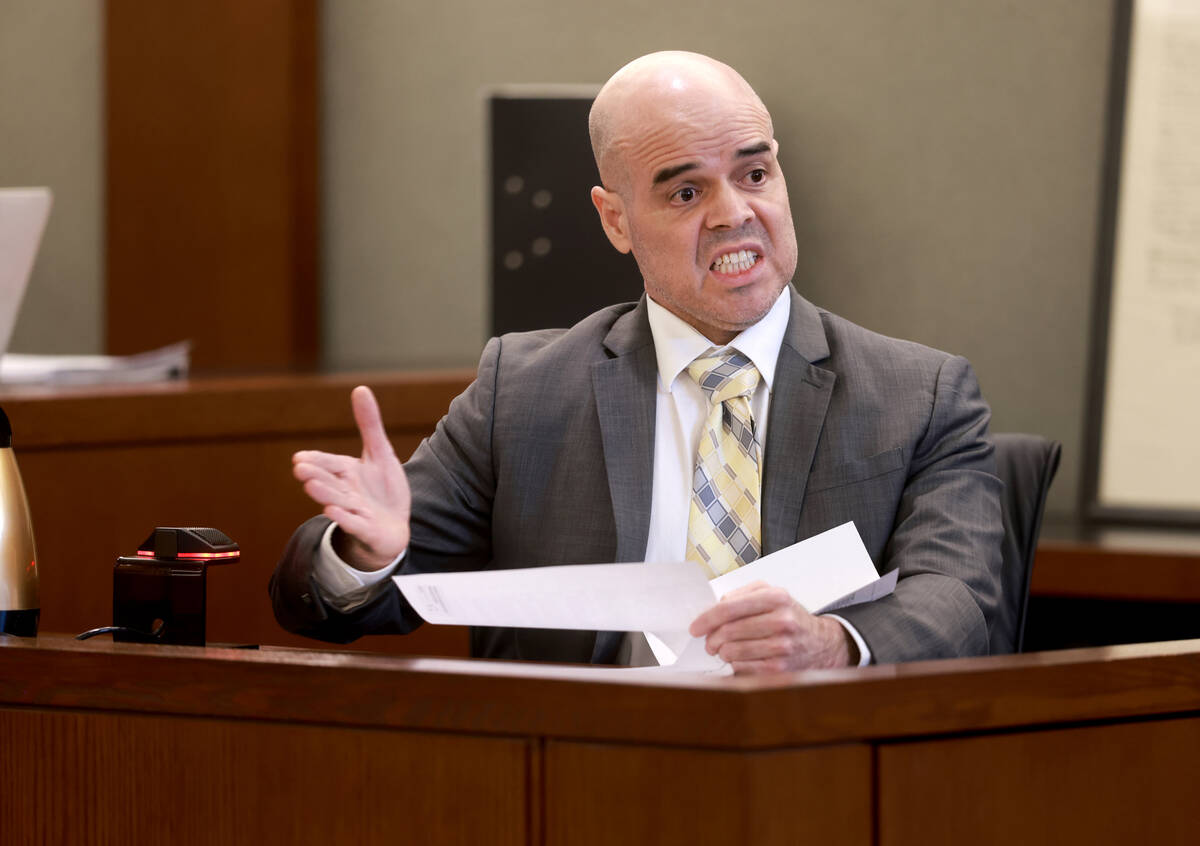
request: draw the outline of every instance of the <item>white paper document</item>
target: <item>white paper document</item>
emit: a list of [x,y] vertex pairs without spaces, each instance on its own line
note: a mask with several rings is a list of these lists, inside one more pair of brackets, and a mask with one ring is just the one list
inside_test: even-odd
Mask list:
[[189,370],[191,342],[183,341],[142,353],[123,356],[95,355],[37,355],[8,353],[0,356],[0,383],[19,384],[87,385],[115,383],[136,383],[185,378]]
[[880,579],[853,523],[846,523],[710,581],[695,562],[570,565],[474,572],[400,575],[392,578],[404,596],[424,621],[441,624],[618,631],[645,631],[659,663],[693,671],[720,671],[724,663],[704,652],[704,641],[686,634],[691,622],[727,593],[756,580],[784,588],[808,610],[818,613],[886,596],[896,587],[895,570]]
[[702,567],[692,561],[666,564],[629,563],[556,566],[476,572],[401,575],[392,577],[407,600],[425,621],[439,624],[624,631],[685,628],[716,600]]

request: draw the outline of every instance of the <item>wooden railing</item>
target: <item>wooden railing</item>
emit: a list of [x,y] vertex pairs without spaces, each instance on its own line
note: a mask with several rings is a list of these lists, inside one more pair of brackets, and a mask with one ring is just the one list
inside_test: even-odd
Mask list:
[[762,678],[649,675],[642,671],[359,655],[293,650],[243,650],[100,643],[45,635],[37,640],[0,637],[0,813],[5,843],[388,843],[539,844],[850,843],[854,844],[1195,843],[1194,776],[1200,747],[1200,641],[795,673]]

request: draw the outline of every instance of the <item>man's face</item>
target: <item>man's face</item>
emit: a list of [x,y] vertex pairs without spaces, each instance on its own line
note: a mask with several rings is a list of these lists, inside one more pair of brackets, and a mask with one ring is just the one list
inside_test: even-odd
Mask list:
[[[796,271],[797,247],[784,178],[779,166],[769,117],[757,99],[717,96],[676,109],[666,121],[660,113],[646,115],[644,133],[619,147],[626,179],[620,198],[621,214],[619,224],[641,270],[648,295],[715,342],[724,344],[765,315]],[[611,238],[619,250],[623,245],[606,223]]]

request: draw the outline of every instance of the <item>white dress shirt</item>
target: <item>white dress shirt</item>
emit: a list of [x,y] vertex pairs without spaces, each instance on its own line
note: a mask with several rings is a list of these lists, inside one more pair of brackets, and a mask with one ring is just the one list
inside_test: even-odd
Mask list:
[[[644,558],[646,562],[671,562],[685,559],[695,454],[709,410],[708,398],[686,371],[692,361],[708,352],[719,352],[731,347],[750,358],[761,376],[750,402],[756,436],[764,464],[770,458],[761,450],[766,443],[766,428],[777,359],[790,314],[790,296],[786,288],[767,314],[725,346],[716,346],[693,327],[648,297],[648,319],[654,341],[658,369],[653,477],[649,536]],[[339,611],[348,611],[372,599],[403,557],[403,553],[389,566],[377,572],[362,572],[341,561],[331,546],[332,525],[322,538],[315,567],[315,579],[326,601]],[[870,652],[858,632],[843,618],[829,614],[845,627],[859,648],[861,665],[869,664]]]

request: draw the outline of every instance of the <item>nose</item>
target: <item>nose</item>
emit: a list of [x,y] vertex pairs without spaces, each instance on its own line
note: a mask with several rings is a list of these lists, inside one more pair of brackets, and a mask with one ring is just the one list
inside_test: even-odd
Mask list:
[[746,223],[754,217],[754,213],[741,191],[737,187],[725,182],[720,182],[718,187],[710,193],[710,203],[707,216],[707,226],[712,229],[725,229],[736,228]]

